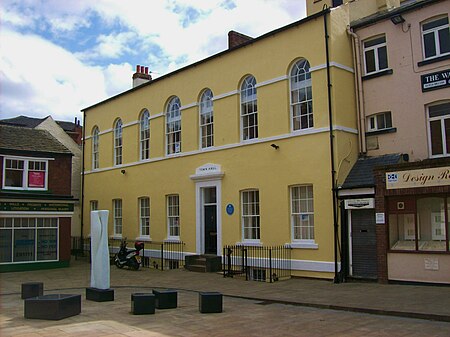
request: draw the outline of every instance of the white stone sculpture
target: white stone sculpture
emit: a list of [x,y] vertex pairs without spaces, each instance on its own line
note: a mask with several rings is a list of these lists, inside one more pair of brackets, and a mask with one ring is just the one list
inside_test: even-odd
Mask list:
[[110,269],[108,245],[108,222],[109,210],[99,210],[97,211],[91,211],[91,287],[101,289],[109,289],[110,285]]

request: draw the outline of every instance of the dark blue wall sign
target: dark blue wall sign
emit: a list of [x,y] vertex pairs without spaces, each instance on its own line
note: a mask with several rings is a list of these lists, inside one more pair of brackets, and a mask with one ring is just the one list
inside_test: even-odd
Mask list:
[[232,204],[228,204],[226,207],[226,211],[228,215],[232,215],[234,212],[234,206]]
[[442,71],[423,75],[421,76],[421,80],[422,92],[440,89],[442,88],[449,87],[450,85],[450,69],[447,69]]

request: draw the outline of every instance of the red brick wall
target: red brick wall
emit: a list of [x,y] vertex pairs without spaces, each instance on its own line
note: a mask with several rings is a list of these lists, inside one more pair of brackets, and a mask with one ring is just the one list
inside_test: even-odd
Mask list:
[[62,261],[69,261],[70,259],[71,241],[71,218],[63,217],[65,218],[59,218],[59,260]]
[[71,174],[72,160],[71,156],[56,156],[54,160],[49,161],[48,182],[48,188],[53,194],[60,195],[71,195]]

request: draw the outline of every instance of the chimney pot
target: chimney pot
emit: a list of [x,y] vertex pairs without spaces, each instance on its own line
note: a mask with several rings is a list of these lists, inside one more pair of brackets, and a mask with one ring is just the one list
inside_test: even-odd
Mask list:
[[136,73],[140,73],[140,69],[141,67],[142,66],[138,65],[136,67]]
[[148,74],[149,67],[145,67],[145,74]]

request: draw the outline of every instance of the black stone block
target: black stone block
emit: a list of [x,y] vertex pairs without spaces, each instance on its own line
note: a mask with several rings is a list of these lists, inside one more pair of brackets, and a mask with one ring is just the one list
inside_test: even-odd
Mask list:
[[30,282],[26,283],[22,283],[21,288],[21,299],[25,299],[33,297],[42,296],[43,294],[43,283],[41,282]]
[[91,287],[87,287],[89,288],[86,288],[86,299],[89,300],[97,302],[114,301],[114,289],[100,289]]
[[200,293],[199,294],[199,311],[202,313],[221,313],[223,309],[223,296],[221,293],[215,292],[202,292]]
[[155,296],[156,309],[167,309],[176,308],[177,306],[177,291],[171,290],[160,290],[162,291],[153,290],[153,293]]
[[80,314],[81,310],[81,295],[65,294],[51,294],[25,299],[24,304],[24,318],[36,319],[58,320]]
[[136,315],[139,314],[154,314],[155,312],[155,296],[154,294],[146,293],[133,293],[131,296],[131,309],[132,313]]

